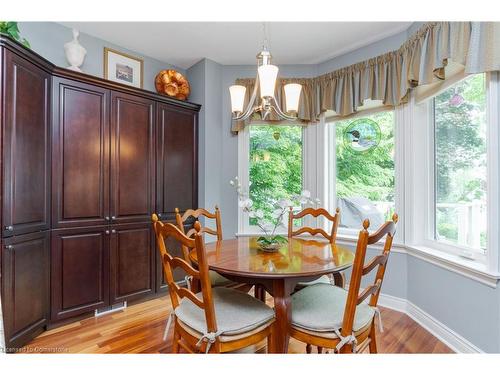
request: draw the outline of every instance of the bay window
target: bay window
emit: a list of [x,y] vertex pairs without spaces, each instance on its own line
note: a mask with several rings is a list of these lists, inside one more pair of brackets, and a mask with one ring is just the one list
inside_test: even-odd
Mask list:
[[[481,272],[498,273],[499,214],[500,202],[498,198],[500,136],[498,127],[500,87],[497,74],[476,74],[438,82],[411,96],[409,102],[396,108],[384,107],[379,103],[371,103],[372,107],[349,118],[341,118],[331,113],[324,114],[319,123],[307,126],[266,124],[248,126],[238,135],[240,180],[258,209],[262,210],[264,216],[271,217],[273,202],[306,189],[321,200],[320,205],[333,213],[338,206],[341,210],[341,218],[338,234],[339,241],[355,241],[365,218],[370,219],[370,231],[374,231],[396,211],[400,218],[395,244],[409,252],[447,265],[454,264],[461,270],[465,268]],[[239,210],[239,232],[243,234],[255,234],[259,232],[254,220]],[[312,221],[301,225],[322,226],[321,222]],[[279,232],[286,232],[286,224]]]

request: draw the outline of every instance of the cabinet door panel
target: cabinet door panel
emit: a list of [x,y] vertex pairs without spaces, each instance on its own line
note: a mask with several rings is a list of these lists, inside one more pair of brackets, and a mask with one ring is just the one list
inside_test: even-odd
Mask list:
[[5,51],[4,114],[5,121],[3,143],[3,235],[8,236],[48,229],[50,224],[49,207],[50,181],[50,123],[49,119],[50,111],[50,75],[36,66],[8,51]]
[[154,101],[130,95],[112,92],[112,108],[111,123],[112,129],[111,152],[112,157],[111,166],[111,212],[114,223],[121,223],[143,221],[149,221],[154,205],[154,146],[153,142],[154,122]]
[[99,225],[107,223],[106,216],[109,216],[109,121],[108,117],[109,91],[98,87],[61,79],[54,79],[54,95],[55,99],[53,133],[54,144],[53,151],[53,168],[54,180],[53,213],[55,228]]
[[2,252],[2,303],[4,314],[6,345],[11,348],[19,347],[27,343],[44,329],[48,322],[49,300],[49,231],[40,232],[13,237],[5,240]]
[[156,210],[163,220],[169,220],[174,218],[174,210],[177,206],[181,211],[191,208],[197,208],[198,201],[197,197],[198,193],[197,164],[198,155],[197,122],[198,114],[195,112],[163,104],[158,104],[157,123],[157,205]]
[[61,320],[109,305],[109,236],[104,228],[86,228],[84,229],[56,230],[52,234],[51,286],[52,294],[52,312],[51,316],[53,321]]
[[110,284],[111,304],[126,300],[129,301],[146,296],[154,292],[154,265],[155,261],[154,254],[153,232],[151,224],[147,223],[148,224],[113,226],[111,237],[111,274]]

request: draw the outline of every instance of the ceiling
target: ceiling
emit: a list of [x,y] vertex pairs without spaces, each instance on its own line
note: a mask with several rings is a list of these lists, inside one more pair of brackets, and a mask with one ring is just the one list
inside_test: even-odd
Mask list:
[[[205,57],[224,65],[247,65],[256,63],[255,56],[262,46],[263,34],[263,27],[261,22],[60,22],[66,26],[76,28],[83,32],[145,55],[186,69]],[[266,22],[266,26],[270,49],[275,64],[317,64],[377,41],[405,30],[410,26],[412,22]]]

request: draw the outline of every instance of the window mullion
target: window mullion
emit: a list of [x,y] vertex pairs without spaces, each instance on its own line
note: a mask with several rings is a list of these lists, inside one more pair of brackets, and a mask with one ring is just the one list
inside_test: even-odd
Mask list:
[[499,153],[500,141],[500,133],[499,129],[500,123],[500,108],[499,104],[500,96],[500,88],[499,75],[495,72],[487,75],[487,120],[488,124],[487,137],[487,235],[487,266],[490,271],[495,272],[499,272],[499,252],[498,247],[500,243],[499,233],[500,207],[500,201],[499,196],[500,192],[499,185],[499,179],[500,157]]

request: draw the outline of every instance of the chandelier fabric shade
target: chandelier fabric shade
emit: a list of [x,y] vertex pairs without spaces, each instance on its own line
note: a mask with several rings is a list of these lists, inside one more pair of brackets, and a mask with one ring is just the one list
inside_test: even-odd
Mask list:
[[233,112],[239,112],[239,113],[243,112],[245,100],[246,88],[245,86],[238,85],[234,85],[229,88],[230,92],[232,111]]
[[286,105],[285,107],[286,111],[291,112],[297,112],[299,104],[300,94],[302,87],[300,84],[294,83],[290,83],[283,86],[285,94]]
[[[381,106],[397,106],[407,102],[411,90],[419,86],[431,84],[447,79],[447,65],[452,62],[463,66],[465,74],[481,73],[500,70],[500,23],[490,22],[431,22],[425,24],[397,50],[387,53],[353,65],[312,78],[292,79],[278,79],[276,85],[276,97],[281,107],[290,112],[289,103],[284,100],[288,97],[283,86],[289,83],[298,83],[302,84],[297,114],[298,120],[304,123],[311,123],[319,121],[321,114],[327,111],[332,111],[339,117],[351,116],[358,113],[358,109],[363,110],[363,102],[368,99],[380,101]],[[245,104],[253,89],[254,79],[237,79],[236,84],[246,87]],[[234,121],[231,129],[236,132],[242,129],[245,123]],[[269,120],[280,120],[275,116],[271,115]]]
[[260,87],[260,98],[268,98],[273,96],[277,78],[278,72],[278,67],[274,65],[263,65],[258,67],[258,72]]

